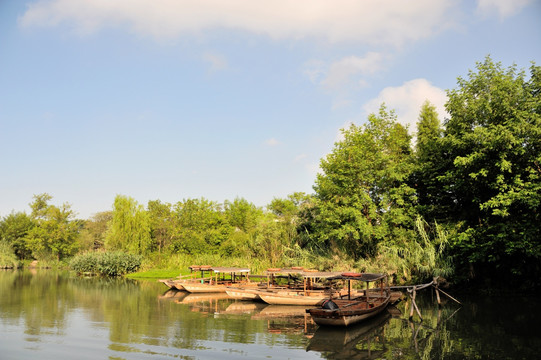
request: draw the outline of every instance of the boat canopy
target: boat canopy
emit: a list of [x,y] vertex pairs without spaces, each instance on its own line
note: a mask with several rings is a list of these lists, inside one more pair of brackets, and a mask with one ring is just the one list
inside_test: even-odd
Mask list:
[[386,278],[387,276],[386,274],[364,273],[341,273],[341,274],[337,276],[329,277],[328,280],[354,280],[368,282],[372,282],[380,280]]
[[215,273],[249,273],[251,269],[247,268],[227,267],[212,267],[211,270],[212,271]]
[[324,272],[313,270],[308,271],[303,269],[274,269],[272,270],[268,270],[263,273],[267,276],[276,275],[296,275],[300,276],[304,278],[325,278],[325,279],[338,276],[342,274],[341,272]]

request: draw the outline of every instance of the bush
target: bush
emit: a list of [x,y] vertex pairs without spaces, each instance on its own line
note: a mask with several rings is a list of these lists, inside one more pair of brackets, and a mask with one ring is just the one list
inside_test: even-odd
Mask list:
[[70,268],[80,274],[86,273],[95,274],[103,276],[118,276],[137,271],[141,265],[142,260],[142,256],[138,255],[129,254],[119,251],[114,252],[90,252],[75,256],[70,262]]
[[19,263],[16,256],[14,251],[11,245],[5,241],[1,240],[0,241],[0,268],[17,268],[19,265]]

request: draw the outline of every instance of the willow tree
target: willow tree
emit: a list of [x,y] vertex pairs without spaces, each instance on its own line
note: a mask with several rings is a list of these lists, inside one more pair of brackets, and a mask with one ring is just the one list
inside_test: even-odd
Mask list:
[[108,233],[105,240],[105,248],[108,250],[120,250],[136,254],[146,254],[151,250],[152,242],[150,230],[149,217],[143,206],[137,203],[133,198],[121,195],[117,195],[114,201],[112,217]]
[[414,191],[406,182],[413,168],[413,159],[410,145],[411,139],[405,127],[398,123],[394,111],[388,111],[383,104],[377,114],[370,114],[367,123],[361,126],[352,125],[348,128],[342,130],[343,139],[337,142],[332,152],[322,159],[320,165],[322,173],[318,174],[314,188],[315,192],[315,203],[310,212],[310,222],[311,240],[328,249],[346,254],[355,258],[376,255],[377,244],[384,239],[397,242],[406,241],[414,235],[415,212],[413,205],[415,198]]

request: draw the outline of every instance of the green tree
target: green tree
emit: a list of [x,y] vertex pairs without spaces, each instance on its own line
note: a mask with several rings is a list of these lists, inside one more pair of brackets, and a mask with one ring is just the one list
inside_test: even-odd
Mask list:
[[151,235],[154,245],[160,253],[170,245],[173,235],[174,226],[172,208],[171,204],[167,203],[163,203],[159,200],[152,201],[148,201],[147,210],[149,217],[151,231]]
[[367,124],[360,126],[352,125],[343,131],[343,140],[336,143],[333,151],[322,160],[320,165],[323,173],[318,174],[315,187],[315,205],[310,212],[312,219],[311,229],[313,233],[311,239],[331,250],[338,250],[355,258],[375,255],[378,243],[385,238],[392,238],[399,242],[412,235],[415,213],[413,205],[415,200],[414,190],[405,183],[414,168],[410,144],[411,139],[404,127],[397,122],[394,112],[390,112],[382,105],[378,115],[370,113]]
[[30,204],[33,220],[36,225],[29,230],[25,239],[28,249],[30,249],[34,258],[39,259],[54,259],[59,260],[72,255],[77,251],[77,245],[76,241],[78,237],[80,228],[78,222],[73,220],[75,215],[70,205],[65,203],[60,207],[47,204],[52,198],[49,194],[45,194],[34,195],[34,201]]
[[185,252],[191,254],[216,253],[223,242],[227,240],[233,228],[228,223],[220,205],[218,203],[201,198],[202,199],[187,199],[174,205],[174,212],[175,226],[171,248],[172,252]]
[[[443,129],[438,116],[435,106],[426,101],[423,105],[420,112],[417,127],[417,135],[415,147],[415,157],[416,163],[415,170],[412,174],[411,179],[412,186],[416,189],[418,200],[418,209],[421,214],[444,221],[446,215],[441,206],[442,202],[441,199],[446,195],[441,192],[441,184],[436,175],[442,171],[442,167],[445,162],[444,155],[441,150],[441,141],[443,134]],[[439,209],[440,213],[436,213]]]
[[270,214],[265,214],[267,215],[262,217],[254,233],[253,242],[251,245],[252,252],[256,257],[269,260],[271,266],[282,266],[284,263],[284,256],[291,245],[287,231],[287,227],[282,223],[277,221],[274,215]]
[[263,214],[263,211],[252,203],[242,198],[236,198],[233,202],[225,201],[224,206],[224,212],[229,224],[235,228],[246,233],[252,232],[256,227]]
[[31,229],[35,226],[35,224],[30,216],[23,212],[18,212],[16,213],[12,212],[11,214],[3,218],[0,224],[0,238],[9,244],[13,250],[18,259],[31,259],[31,252],[26,243],[26,237]]
[[449,100],[446,106],[451,117],[445,123],[444,137],[440,143],[446,159],[441,173],[435,175],[442,181],[449,221],[458,225],[458,235],[453,237],[455,250],[464,267],[473,265],[470,269],[486,278],[516,275],[529,275],[539,285],[541,257],[541,180],[541,68],[532,64],[530,70],[531,75],[528,80],[524,71],[517,71],[516,65],[504,69],[500,63],[495,63],[488,56],[484,62],[477,63],[476,71],[470,71],[467,78],[458,78],[458,88],[448,91]]
[[310,196],[302,192],[296,192],[289,195],[284,199],[275,197],[267,207],[277,218],[278,221],[283,228],[287,238],[286,243],[290,246],[296,243],[300,246],[301,245],[297,230],[300,221],[299,218],[299,214],[303,206],[310,200]]
[[88,220],[84,221],[79,240],[80,245],[79,247],[81,251],[103,249],[105,245],[105,240],[109,225],[112,219],[112,211],[105,211],[103,212],[99,212],[95,214]]
[[109,230],[105,240],[105,248],[108,250],[120,250],[135,254],[147,254],[151,249],[152,241],[150,231],[149,217],[143,206],[137,203],[133,198],[121,195],[117,195],[114,201],[113,212]]

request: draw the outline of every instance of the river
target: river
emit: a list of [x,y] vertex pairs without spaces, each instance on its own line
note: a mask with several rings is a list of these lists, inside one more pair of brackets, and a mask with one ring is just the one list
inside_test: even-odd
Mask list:
[[78,278],[67,273],[48,270],[0,271],[0,360],[21,359],[43,360],[84,359],[335,359],[533,359],[541,357],[541,314],[537,298],[517,297],[459,297],[463,306],[446,299],[439,308],[431,290],[423,290],[419,295],[418,303],[424,321],[415,316],[412,322],[408,320],[410,302],[406,300],[369,322],[347,329],[332,329],[318,328],[302,308],[272,306],[261,303],[236,301],[223,296],[199,295],[169,291],[159,282],[120,279]]

